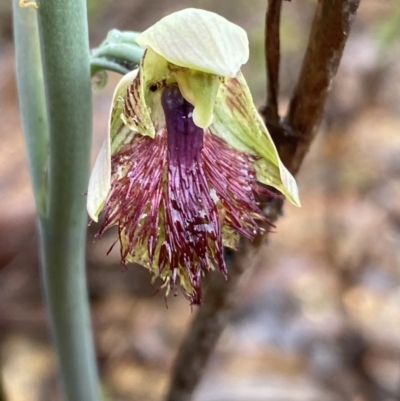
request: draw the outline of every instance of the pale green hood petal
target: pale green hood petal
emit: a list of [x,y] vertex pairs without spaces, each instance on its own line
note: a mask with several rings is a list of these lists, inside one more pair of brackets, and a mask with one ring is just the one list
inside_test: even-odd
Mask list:
[[185,68],[175,74],[180,90],[184,98],[194,106],[193,117],[194,123],[199,127],[205,129],[212,123],[214,106],[220,83],[220,77],[210,74]]
[[156,52],[175,65],[221,76],[234,77],[242,65],[248,61],[249,51],[247,34],[243,29],[215,13],[198,9],[190,8],[170,14],[142,33],[136,40],[140,46],[152,48]]
[[[208,127],[212,122],[213,112],[215,101],[221,80],[219,76],[200,71],[178,66],[170,63],[163,57],[156,53],[152,48],[148,48],[143,58],[140,68],[140,87],[136,87],[136,92],[143,89],[145,93],[144,99],[146,103],[140,107],[149,110],[154,125],[158,126],[165,126],[164,112],[161,109],[160,93],[159,89],[166,85],[177,83],[184,98],[194,106],[193,119],[196,125],[204,129]],[[137,131],[141,132],[144,127],[136,127]],[[130,120],[128,125],[133,129],[132,124],[134,122]],[[146,135],[153,136],[153,134],[148,133]]]
[[291,202],[295,205],[300,206],[300,203],[297,185],[293,177],[285,167],[280,160],[275,146],[264,124],[260,118],[254,104],[248,86],[243,76],[240,71],[235,79],[227,79],[220,86],[214,110],[214,118],[213,123],[210,127],[211,132],[225,140],[229,145],[238,150],[244,151],[260,157],[255,166],[258,181],[276,188]]
[[138,70],[136,69],[123,77],[118,84],[114,92],[111,111],[109,117],[109,126],[106,138],[96,160],[92,173],[89,180],[87,199],[87,210],[89,215],[93,221],[97,222],[99,214],[103,208],[111,186],[111,140],[114,146],[115,143],[121,143],[126,137],[131,130],[122,122],[121,117],[124,107],[124,99],[127,89],[132,83],[138,75]]

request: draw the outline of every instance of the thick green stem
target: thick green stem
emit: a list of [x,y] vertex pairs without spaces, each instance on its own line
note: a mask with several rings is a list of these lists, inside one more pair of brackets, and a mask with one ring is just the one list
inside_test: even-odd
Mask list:
[[[73,1],[57,0],[40,2],[38,10],[18,7],[18,0],[14,0],[15,32],[17,55],[18,87],[33,181],[39,212],[42,198],[47,199],[46,213],[40,213],[40,233],[43,282],[53,338],[57,352],[64,391],[68,401],[99,401],[100,397],[91,329],[85,269],[86,217],[84,193],[87,189],[90,159],[92,111],[91,106],[91,84],[86,5],[84,1]],[[49,148],[48,185],[42,185],[42,181],[47,149]],[[40,61],[39,42],[36,24],[36,15],[38,20],[45,93],[41,79],[42,65]],[[49,133],[48,145],[46,137],[46,121],[44,109],[44,92],[45,94]]]
[[46,171],[48,148],[46,108],[42,68],[36,11],[32,8],[20,8],[17,0],[13,0],[13,18],[16,64],[16,73],[22,122],[27,151],[30,172],[37,210],[39,215],[44,217],[46,212],[47,176]]

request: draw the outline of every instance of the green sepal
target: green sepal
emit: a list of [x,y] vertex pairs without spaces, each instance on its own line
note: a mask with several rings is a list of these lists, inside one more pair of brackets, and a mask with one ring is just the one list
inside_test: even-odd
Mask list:
[[238,150],[250,153],[261,158],[255,163],[255,167],[257,174],[257,180],[264,184],[269,185],[277,189],[292,203],[300,207],[300,203],[296,181],[280,160],[277,150],[271,138],[254,105],[249,88],[241,72],[239,72],[235,78],[228,78],[221,84],[214,109],[214,118],[213,123],[210,127],[211,132],[225,140],[229,145]]

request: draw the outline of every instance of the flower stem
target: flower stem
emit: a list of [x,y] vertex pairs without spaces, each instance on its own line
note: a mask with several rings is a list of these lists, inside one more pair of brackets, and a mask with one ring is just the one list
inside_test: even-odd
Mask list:
[[43,76],[36,14],[36,10],[32,8],[20,8],[17,0],[13,0],[13,18],[16,64],[16,73],[23,130],[27,149],[29,166],[36,206],[39,216],[44,217],[46,212],[46,190],[47,176],[46,176],[48,132]]
[[110,71],[118,73],[122,75],[124,75],[128,73],[131,69],[113,60],[110,60],[103,58],[92,57],[91,62],[91,72],[92,76],[96,75],[99,71]]
[[127,31],[123,32],[117,30],[113,30],[108,33],[106,40],[97,48],[92,50],[91,59],[91,72],[93,76],[98,72],[103,70],[116,72],[124,75],[138,66],[145,51],[134,42],[139,33]]
[[102,46],[98,48],[93,51],[93,57],[110,57],[121,60],[126,63],[126,62],[130,62],[134,65],[138,65],[143,55],[143,49],[136,45],[127,44],[123,43],[117,44],[109,44]]
[[[42,270],[42,277],[52,333],[58,357],[63,387],[67,401],[99,401],[100,395],[91,330],[85,270],[86,217],[84,193],[87,187],[90,157],[92,112],[91,107],[91,86],[86,5],[84,1],[71,1],[57,0],[40,2],[38,9],[19,7],[18,0],[13,0],[17,59],[17,75],[21,109],[33,183],[40,220],[40,230]],[[48,177],[43,180],[43,173],[49,148]],[[48,118],[48,141],[47,136],[46,109]],[[41,74],[43,66],[44,89]]]

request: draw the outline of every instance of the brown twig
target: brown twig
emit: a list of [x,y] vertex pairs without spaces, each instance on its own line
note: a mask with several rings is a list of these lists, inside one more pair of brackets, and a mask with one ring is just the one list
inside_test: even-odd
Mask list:
[[[360,0],[319,0],[311,30],[309,41],[299,79],[290,106],[288,116],[284,124],[276,124],[277,106],[269,106],[276,115],[266,122],[277,146],[278,151],[285,164],[293,174],[297,172],[306,154],[313,139],[321,117],[332,80],[337,70],[348,35]],[[256,259],[258,251],[266,238],[251,243],[243,240],[240,250],[236,253],[230,268],[228,282],[212,275],[204,297],[204,303],[196,315],[180,348],[173,371],[167,401],[191,401],[194,390],[201,378],[206,364],[213,351],[220,336],[228,321],[236,296],[244,272],[250,269]],[[270,35],[273,49],[278,49],[278,60],[272,56],[271,68],[279,67],[279,35],[279,28],[276,27],[277,12],[270,9],[275,35]],[[277,72],[268,70],[267,79],[276,84],[268,96],[268,104],[271,105],[270,99],[277,98]],[[282,203],[276,202],[268,208],[272,222],[279,215]],[[269,4],[277,5],[280,1],[269,0]],[[267,65],[269,69],[270,65],[267,58]],[[263,107],[264,113],[268,107]]]
[[342,55],[360,0],[319,0],[311,30],[308,44],[299,78],[291,100],[288,113],[284,125],[285,135],[275,135],[273,139],[281,153],[281,157],[293,173],[297,172],[315,136],[320,121],[322,117],[327,97],[334,77],[337,71]]
[[280,20],[282,0],[268,0],[268,7],[265,20],[265,52],[267,71],[267,103],[265,107],[262,111],[265,120],[275,124],[279,124],[278,94],[279,88],[279,76],[280,54]]

